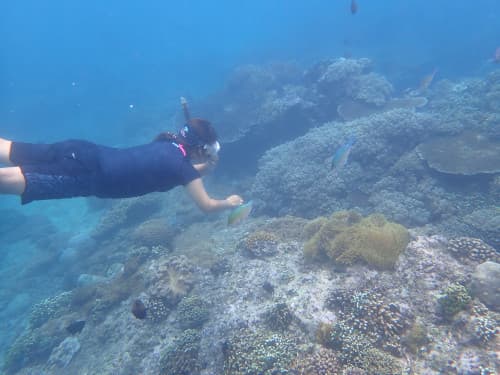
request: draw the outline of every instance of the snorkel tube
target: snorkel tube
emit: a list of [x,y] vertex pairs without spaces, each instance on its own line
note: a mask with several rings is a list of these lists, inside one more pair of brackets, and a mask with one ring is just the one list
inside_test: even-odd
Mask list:
[[[180,101],[182,107],[186,125],[181,129],[180,133],[185,140],[191,145],[196,145],[201,143],[195,133],[189,131],[190,129],[189,125],[191,118],[186,98],[181,96]],[[215,143],[209,144],[205,144],[202,146],[203,150],[211,160],[217,160],[217,155],[220,149],[220,145],[218,141],[213,142]]]
[[180,102],[183,109],[184,117],[187,124],[191,118],[188,107],[186,98],[181,96],[180,98]]

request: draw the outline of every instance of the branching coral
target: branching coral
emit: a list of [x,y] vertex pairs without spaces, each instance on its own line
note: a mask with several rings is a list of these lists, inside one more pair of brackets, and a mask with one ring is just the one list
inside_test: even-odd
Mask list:
[[297,358],[292,365],[291,370],[293,374],[302,375],[334,375],[341,374],[341,367],[338,362],[336,353],[332,350],[325,348],[320,348],[312,354],[303,355]]
[[443,295],[439,297],[438,302],[439,310],[442,315],[444,319],[449,320],[457,313],[467,307],[471,300],[469,293],[465,287],[460,284],[455,283],[450,285],[443,291]]
[[183,332],[163,353],[160,362],[161,369],[160,372],[161,375],[190,375],[195,374],[199,370],[198,355],[201,337],[197,330],[188,329]]
[[288,369],[298,352],[297,345],[292,339],[286,336],[274,333],[270,333],[265,331],[252,332],[248,330],[240,330],[234,334],[233,338],[224,345],[224,375],[240,375],[257,374],[261,375],[282,374],[288,373]]
[[489,260],[495,261],[500,258],[499,254],[490,246],[480,239],[468,237],[457,237],[449,240],[447,248],[454,256],[461,258],[467,258],[475,261],[482,262]]
[[187,296],[182,299],[177,306],[177,310],[178,322],[182,329],[192,328],[198,328],[202,327],[204,323],[208,320],[209,316],[209,311],[207,302],[198,296]]
[[64,292],[55,296],[47,298],[39,303],[33,306],[29,319],[29,324],[31,328],[38,328],[48,320],[58,315],[64,314],[64,312],[68,311],[72,297],[70,292]]
[[362,219],[358,214],[347,211],[342,211],[332,215],[330,219],[319,227],[318,231],[304,244],[304,251],[306,256],[316,256],[324,254],[339,264],[350,265],[358,261],[362,261],[367,264],[380,269],[392,269],[401,252],[405,249],[409,241],[408,231],[401,225],[389,222],[381,215],[372,215]]
[[403,334],[409,327],[413,318],[411,314],[405,311],[397,304],[385,301],[384,296],[376,291],[353,291],[340,289],[332,292],[326,301],[326,306],[331,309],[338,310],[340,320],[347,326],[361,333],[378,347],[388,350],[392,353],[397,355],[401,355],[400,341]]

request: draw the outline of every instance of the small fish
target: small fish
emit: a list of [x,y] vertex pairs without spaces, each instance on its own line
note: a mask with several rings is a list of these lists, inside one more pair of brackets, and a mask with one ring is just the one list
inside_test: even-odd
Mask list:
[[235,208],[230,214],[228,218],[228,225],[233,225],[237,224],[247,218],[250,214],[252,210],[253,205],[252,201],[247,202],[249,203],[243,204]]
[[84,320],[78,320],[69,324],[66,328],[66,329],[69,333],[73,335],[81,332],[85,325],[86,321]]
[[147,315],[147,309],[143,302],[141,300],[137,299],[133,302],[132,306],[131,311],[134,316],[138,319],[145,319]]
[[351,0],[350,10],[353,15],[357,13],[358,9],[358,5],[356,0]]
[[420,83],[419,87],[419,91],[421,92],[426,91],[433,81],[436,74],[438,70],[437,68],[434,68],[432,72],[429,74],[423,77],[423,78]]
[[332,168],[333,168],[338,171],[342,169],[346,164],[348,160],[348,158],[352,148],[356,141],[356,137],[351,137],[347,142],[338,148],[334,155],[332,159],[332,164],[331,162]]

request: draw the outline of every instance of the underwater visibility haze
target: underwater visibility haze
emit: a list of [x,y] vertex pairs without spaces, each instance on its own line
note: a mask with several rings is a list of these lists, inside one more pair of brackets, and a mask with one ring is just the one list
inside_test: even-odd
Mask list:
[[496,0],[423,2],[415,0],[205,1],[23,1],[3,3],[0,19],[0,138],[43,144],[76,138],[116,148],[146,144],[162,131],[178,132],[185,123],[180,97],[186,98],[191,116],[209,119],[215,128],[221,148],[217,168],[203,179],[209,195],[220,198],[237,193],[246,203],[234,209],[205,215],[181,188],[124,199],[79,198],[38,201],[22,206],[17,196],[0,196],[0,374],[167,374],[171,375],[372,374],[416,374],[491,375],[500,372],[500,2]]

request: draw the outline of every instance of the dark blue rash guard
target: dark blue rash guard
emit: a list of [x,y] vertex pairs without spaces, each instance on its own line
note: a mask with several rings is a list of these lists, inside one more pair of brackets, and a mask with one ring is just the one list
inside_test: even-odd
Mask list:
[[158,141],[147,144],[123,149],[102,146],[98,146],[100,172],[96,181],[96,197],[116,198],[138,196],[153,192],[163,192],[180,185],[184,185],[201,176],[177,146],[170,142]]
[[13,142],[10,158],[13,164],[20,167],[26,180],[26,187],[21,199],[23,204],[36,200],[65,198],[81,196],[95,196],[103,198],[120,198],[140,196],[152,192],[163,192],[178,186],[187,184],[200,176],[199,172],[193,167],[190,161],[176,144],[168,141],[157,141],[142,145],[128,148],[116,148],[104,146],[81,140],[69,140],[52,144],[37,144]]

